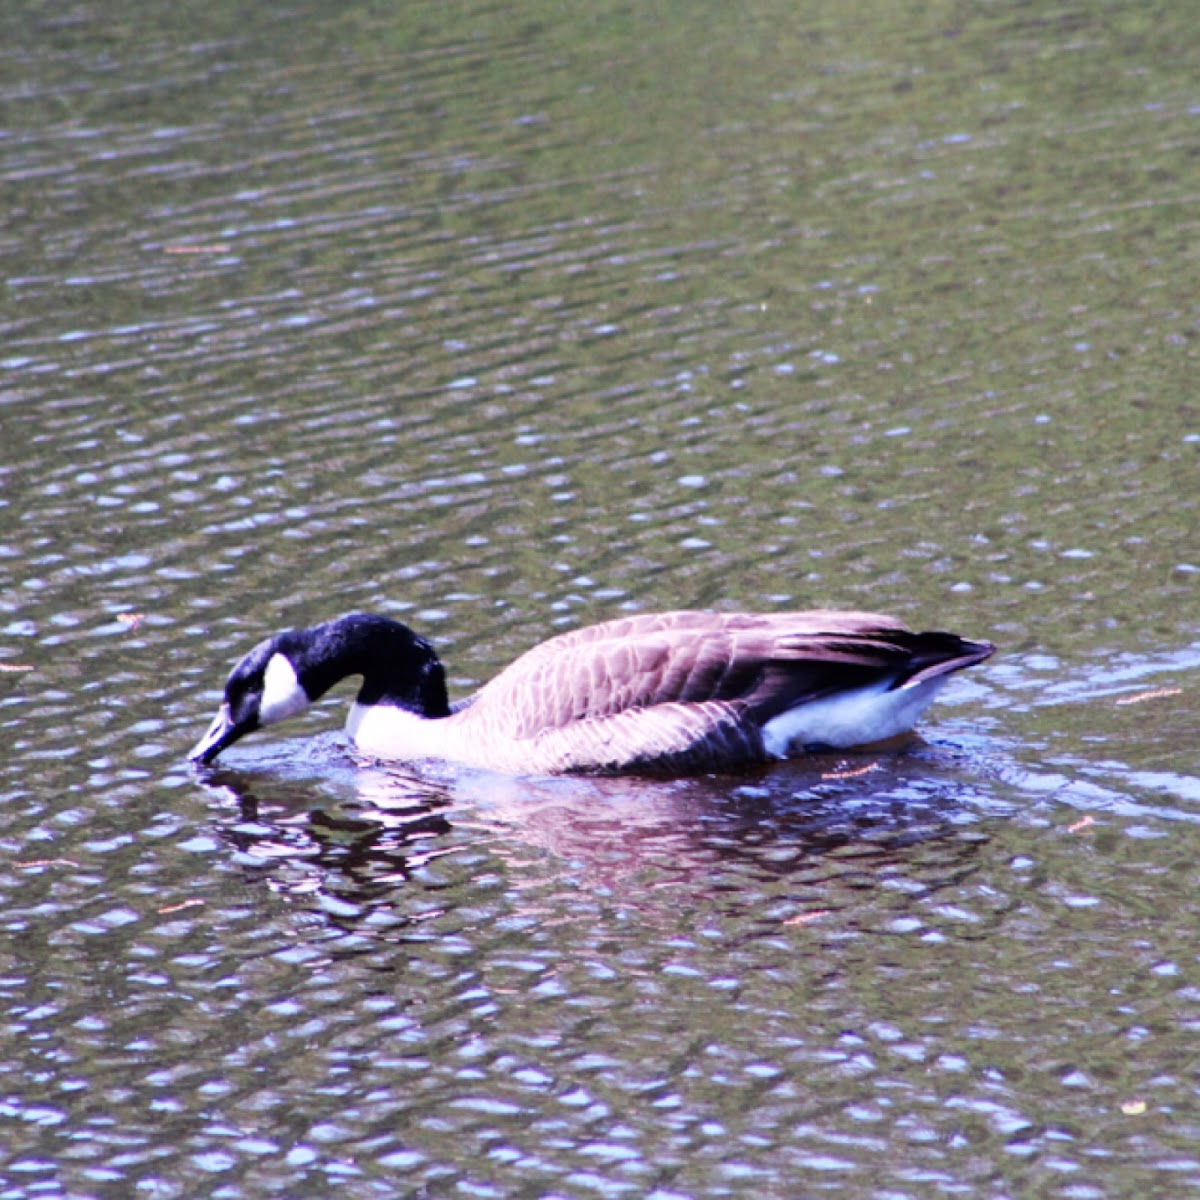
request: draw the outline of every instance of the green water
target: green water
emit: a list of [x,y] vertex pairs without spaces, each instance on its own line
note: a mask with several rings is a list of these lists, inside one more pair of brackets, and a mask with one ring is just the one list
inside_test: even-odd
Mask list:
[[[0,351],[0,666],[0,707],[3,1067],[0,1196],[852,1197],[1184,1195],[1200,1186],[1195,1107],[1198,610],[1195,164],[1200,118],[1190,6],[1125,2],[1076,9],[1026,5],[433,5],[10,5],[0,17],[3,341]],[[549,633],[637,608],[868,607],[999,643],[998,658],[954,682],[909,753],[677,783],[518,781],[357,765],[335,733],[344,696],[275,735],[246,740],[210,775],[184,765],[231,660],[269,631],[361,607],[397,614],[437,641],[459,695]]]

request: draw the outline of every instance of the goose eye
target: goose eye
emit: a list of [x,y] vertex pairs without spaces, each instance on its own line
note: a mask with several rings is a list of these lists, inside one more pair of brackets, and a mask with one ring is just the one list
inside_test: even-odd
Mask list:
[[236,717],[241,717],[257,702],[258,688],[253,688],[248,680],[240,677],[229,682],[226,689],[226,700],[232,713]]

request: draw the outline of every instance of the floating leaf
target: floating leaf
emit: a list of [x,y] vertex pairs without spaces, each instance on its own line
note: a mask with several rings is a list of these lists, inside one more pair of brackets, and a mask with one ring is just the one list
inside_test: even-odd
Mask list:
[[208,254],[219,255],[228,254],[231,248],[228,243],[214,243],[209,245],[199,244],[176,244],[164,246],[164,253],[178,255],[203,255]]
[[879,762],[872,762],[863,767],[855,768],[849,768],[839,771],[824,773],[820,777],[825,780],[836,779],[848,779],[860,777],[881,769]]
[[786,919],[782,922],[786,926],[795,926],[807,924],[826,916],[830,910],[813,910],[808,912],[794,915]]
[[1115,701],[1115,705],[1129,705],[1138,704],[1153,699],[1168,697],[1181,694],[1182,689],[1173,687],[1165,687],[1146,691],[1119,698]]

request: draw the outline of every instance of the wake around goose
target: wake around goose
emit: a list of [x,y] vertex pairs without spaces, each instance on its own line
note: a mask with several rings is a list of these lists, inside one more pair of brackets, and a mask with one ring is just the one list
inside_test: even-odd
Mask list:
[[910,730],[952,673],[988,659],[995,646],[944,632],[912,632],[893,617],[861,612],[727,613],[681,611],[627,616],[553,637],[528,651],[466,701],[450,706],[443,667],[430,643],[399,622],[380,615],[353,613],[307,629],[282,632],[256,645],[231,671],[217,716],[189,756],[206,765],[244,735],[299,714],[345,677],[362,677],[346,727],[358,750],[381,759],[412,761],[437,758],[506,774],[621,773],[681,774],[729,769],[815,751],[865,746]]

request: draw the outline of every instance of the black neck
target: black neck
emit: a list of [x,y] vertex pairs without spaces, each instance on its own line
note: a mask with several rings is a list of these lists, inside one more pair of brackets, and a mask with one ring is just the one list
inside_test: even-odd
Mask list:
[[402,707],[425,717],[440,717],[450,715],[443,668],[430,644],[399,622],[375,614],[353,613],[315,627],[281,635],[279,648],[289,657],[309,698],[314,701],[345,677],[359,675],[363,679],[356,700],[363,705],[386,704]]

